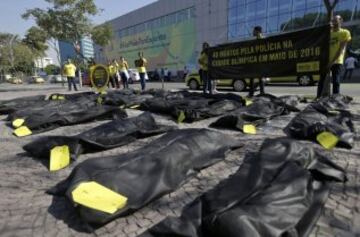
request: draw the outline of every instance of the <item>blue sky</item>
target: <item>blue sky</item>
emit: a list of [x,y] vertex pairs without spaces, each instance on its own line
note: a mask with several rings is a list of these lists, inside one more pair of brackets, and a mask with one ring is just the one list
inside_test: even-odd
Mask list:
[[[0,18],[0,32],[4,32],[13,33],[21,35],[21,36],[25,34],[26,30],[31,27],[35,23],[31,20],[26,21],[22,19],[21,16],[27,9],[38,7],[43,8],[47,6],[45,0],[0,0],[0,7],[1,11]],[[93,19],[94,23],[101,23],[119,16],[143,6],[156,1],[157,0],[94,0],[98,6],[104,10],[101,14]]]

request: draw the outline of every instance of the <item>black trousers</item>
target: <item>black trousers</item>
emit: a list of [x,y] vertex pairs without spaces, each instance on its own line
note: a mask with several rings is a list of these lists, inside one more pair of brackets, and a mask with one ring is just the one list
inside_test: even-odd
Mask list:
[[69,91],[73,90],[72,89],[72,84],[73,86],[75,91],[79,91],[78,90],[76,86],[75,79],[74,77],[67,77],[68,87]]
[[[343,77],[344,82],[346,80],[350,80],[352,76],[353,70],[355,69],[346,69]],[[347,77],[348,75],[348,79]]]
[[211,94],[213,93],[212,82],[209,76],[209,75],[208,71],[207,71],[200,69],[199,72],[200,78],[203,83],[203,91],[205,95],[208,91],[210,95]]
[[[333,94],[339,94],[340,92],[340,88],[341,76],[343,69],[343,65],[341,64],[333,64],[331,68],[333,89]],[[330,94],[330,80],[328,80],[327,75],[321,75],[320,78],[320,80],[318,84],[317,96],[318,98],[323,97],[329,96]]]
[[[119,80],[118,79],[116,74],[111,76],[110,77],[109,83],[110,83],[112,88],[120,88]],[[108,86],[109,88],[109,85]]]
[[124,89],[128,89],[129,88],[128,79],[125,73],[123,72],[122,71],[120,75],[121,75],[122,82],[124,87]]
[[[255,82],[254,84],[255,79],[253,78],[250,79],[250,80],[249,97],[253,97],[255,92]],[[260,94],[265,94],[265,80],[264,78],[260,78],[259,80]]]

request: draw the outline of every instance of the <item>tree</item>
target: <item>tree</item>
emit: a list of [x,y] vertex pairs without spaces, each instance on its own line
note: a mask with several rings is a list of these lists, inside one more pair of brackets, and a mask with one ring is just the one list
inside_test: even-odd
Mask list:
[[7,33],[0,33],[0,64],[3,71],[9,72],[14,74],[19,71],[28,74],[30,74],[32,71],[35,56],[30,48],[20,40],[18,36]]
[[23,43],[27,45],[30,49],[32,49],[34,53],[38,56],[44,56],[47,49],[48,49],[48,45],[46,43],[48,37],[46,32],[38,27],[32,26],[27,32],[24,39],[23,38]]
[[70,42],[76,47],[83,36],[91,36],[95,44],[106,45],[110,40],[112,35],[111,33],[111,28],[106,25],[95,27],[91,22],[90,17],[98,14],[101,10],[97,8],[93,0],[44,0],[51,4],[50,8],[45,9],[36,8],[27,10],[23,17],[27,19],[31,17],[34,18],[37,24],[42,30],[46,32],[49,37],[59,40]]
[[73,45],[76,52],[80,55],[79,48],[79,43],[82,37],[89,36],[93,39],[94,43],[105,46],[110,40],[111,36],[108,32],[109,28],[105,26],[95,27],[89,18],[96,15],[102,10],[95,5],[94,0],[44,0],[50,4],[50,8],[44,9],[36,8],[28,10],[23,14],[23,18],[28,19],[31,17],[35,20],[37,26],[47,33],[48,37],[54,39],[69,42]]
[[44,71],[45,71],[47,75],[53,75],[60,74],[60,72],[61,70],[59,66],[52,64],[47,65],[44,69]]

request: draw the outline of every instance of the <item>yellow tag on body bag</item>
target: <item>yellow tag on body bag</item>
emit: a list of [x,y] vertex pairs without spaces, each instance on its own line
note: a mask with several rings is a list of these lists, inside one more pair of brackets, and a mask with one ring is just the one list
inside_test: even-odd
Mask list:
[[178,116],[177,121],[178,123],[182,123],[186,118],[184,111],[181,111]]
[[13,133],[18,137],[23,137],[28,136],[32,134],[31,130],[27,127],[26,126],[22,126],[20,127],[16,129],[15,129]]
[[244,125],[243,126],[243,132],[246,134],[250,134],[255,135],[257,133],[255,125],[250,124],[246,124]]
[[321,145],[325,148],[327,149],[331,149],[335,147],[337,144],[339,140],[339,138],[337,136],[330,132],[326,132],[326,131],[317,135],[316,139],[319,143]]
[[66,167],[70,164],[70,152],[69,147],[65,145],[66,146],[58,146],[53,148],[50,153],[50,165],[49,167],[50,171],[57,171]]
[[25,120],[23,119],[17,119],[12,122],[12,126],[15,128],[19,128],[20,127],[24,124]]
[[113,191],[108,188],[101,185],[96,182],[85,182],[80,184],[77,188],[72,191],[72,197],[74,202],[79,204],[93,209],[111,214],[115,213],[118,210],[126,206],[128,198]]
[[245,99],[245,105],[247,106],[249,106],[254,103],[253,102],[251,99]]

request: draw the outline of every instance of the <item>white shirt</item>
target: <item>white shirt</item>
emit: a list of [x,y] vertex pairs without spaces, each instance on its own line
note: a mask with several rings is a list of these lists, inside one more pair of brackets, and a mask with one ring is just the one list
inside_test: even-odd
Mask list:
[[345,61],[345,65],[346,69],[355,69],[355,64],[359,61],[353,57],[348,57]]

